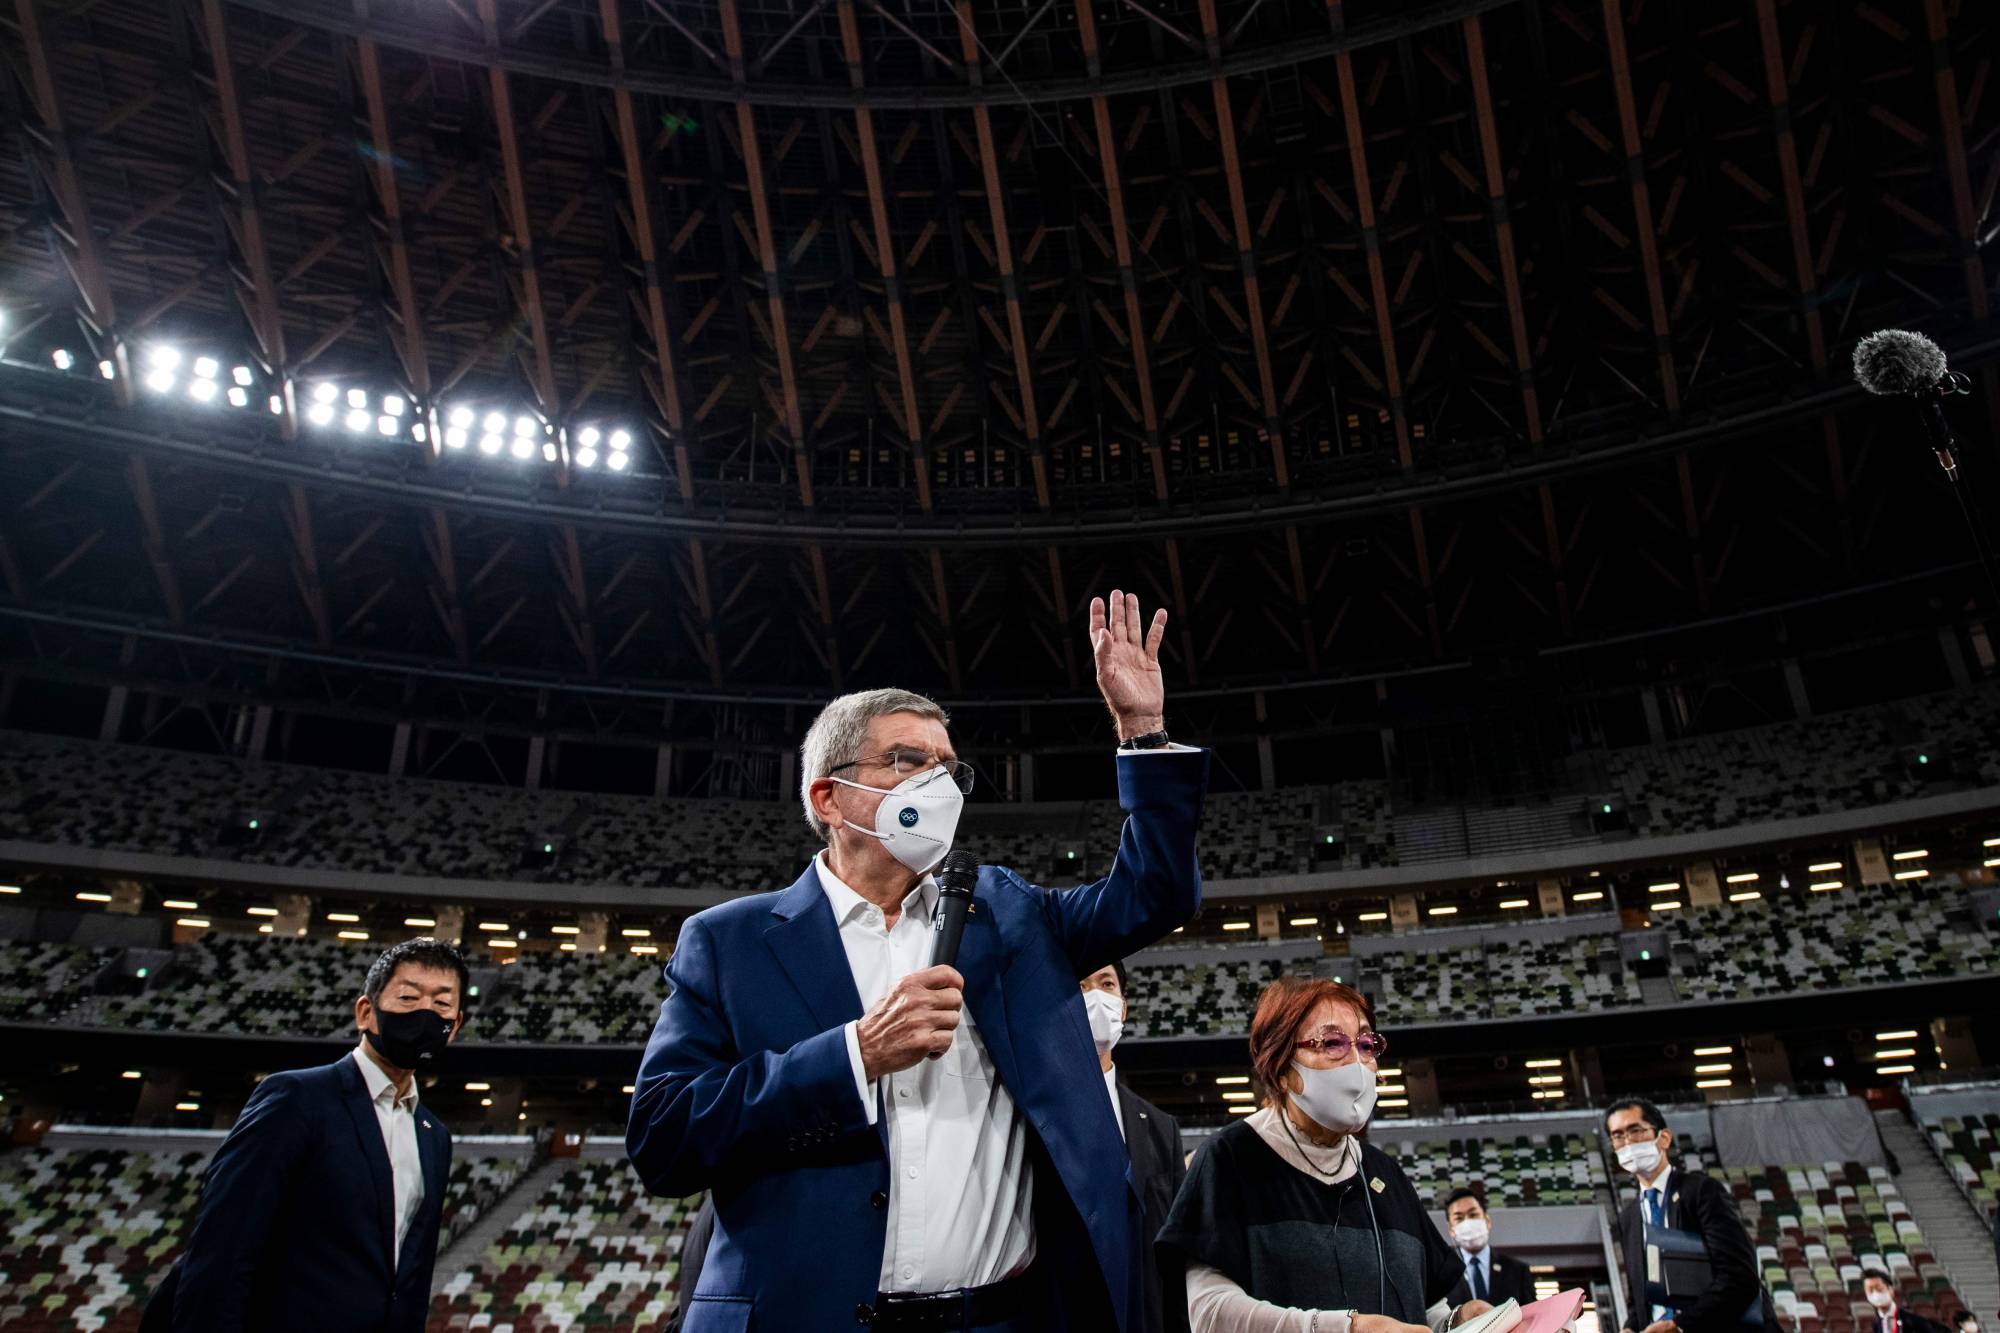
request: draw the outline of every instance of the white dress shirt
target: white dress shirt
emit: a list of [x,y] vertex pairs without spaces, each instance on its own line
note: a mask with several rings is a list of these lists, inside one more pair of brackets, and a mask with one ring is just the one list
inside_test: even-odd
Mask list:
[[363,1051],[355,1050],[351,1056],[361,1072],[383,1137],[393,1179],[394,1261],[399,1263],[403,1245],[424,1197],[424,1182],[416,1136],[415,1113],[419,1093],[413,1077],[408,1093],[398,1098],[393,1082]]
[[[1002,1085],[968,1008],[946,1054],[878,1079],[872,1089],[866,1079],[855,1022],[846,1025],[846,1042],[857,1090],[871,1125],[877,1122],[878,1102],[886,1108],[890,1177],[885,1241],[878,1286],[884,1292],[935,1292],[988,1285],[1026,1270],[1035,1256],[1032,1173],[1026,1158],[1026,1129],[1009,1091]],[[885,927],[883,913],[839,879],[821,852],[817,869],[865,1012],[905,976],[928,966],[937,883],[928,875],[906,896],[893,930]]]
[[1113,1117],[1119,1129],[1122,1140],[1125,1136],[1125,1129],[1122,1119],[1122,1113],[1118,1096],[1114,1066],[1104,1070],[1103,1074],[1106,1090],[1111,1102]]
[[[1674,1169],[1667,1165],[1650,1186],[1641,1181],[1634,1180],[1639,1189],[1638,1204],[1643,1236],[1643,1225],[1668,1225],[1672,1196],[1669,1188]],[[1666,1305],[1656,1304],[1651,1307],[1652,1321],[1657,1322],[1668,1318],[1673,1311]],[[1657,1190],[1660,1212],[1660,1219],[1657,1223],[1648,1205],[1647,1194],[1648,1190]],[[1655,1280],[1652,1274],[1647,1273],[1648,1280]]]

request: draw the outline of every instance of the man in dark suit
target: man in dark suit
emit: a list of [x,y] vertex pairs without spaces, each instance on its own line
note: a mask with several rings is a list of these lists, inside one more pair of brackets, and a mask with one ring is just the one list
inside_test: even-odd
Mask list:
[[1863,1270],[1863,1293],[1874,1310],[1873,1333],[1947,1333],[1945,1326],[1905,1307],[1897,1299],[1897,1286],[1889,1273],[1882,1269],[1872,1267]]
[[665,1333],[681,1333],[690,1303],[689,1297],[697,1285],[714,1229],[715,1215],[712,1196],[705,1195],[690,1222],[680,1253],[675,1307],[665,1326]]
[[716,1228],[684,1325],[686,1333],[841,1329],[1031,1331],[1129,1325],[1141,1300],[1140,1217],[1111,1107],[1103,1093],[1078,979],[1192,918],[1201,902],[1195,843],[1209,756],[1167,740],[1158,655],[1166,614],[1142,623],[1136,599],[1115,592],[1090,608],[1097,681],[1121,740],[1115,771],[1126,818],[1108,876],[1070,890],[1046,890],[1001,867],[980,868],[956,966],[928,966],[939,887],[930,872],[949,851],[971,771],[957,759],[941,707],[905,690],[844,695],[821,710],[802,744],[801,797],[810,824],[828,843],[790,888],[710,907],[684,924],[665,974],[671,988],[644,1054],[629,1117],[627,1151],[651,1192],[674,1198],[712,1189]]
[[455,947],[424,937],[393,946],[374,962],[354,1007],[362,1039],[354,1051],[328,1066],[272,1074],[259,1084],[209,1165],[190,1243],[169,1283],[175,1333],[423,1333],[451,1152],[451,1137],[438,1117],[417,1105],[416,1073],[431,1068],[459,1028],[469,972]]
[[[1725,1185],[1708,1175],[1674,1167],[1668,1157],[1674,1138],[1657,1106],[1640,1098],[1615,1102],[1606,1113],[1606,1132],[1622,1169],[1634,1175],[1640,1190],[1620,1211],[1620,1229],[1628,1284],[1627,1328],[1636,1333],[1740,1333],[1760,1327],[1773,1333],[1779,1329],[1774,1305],[1762,1286],[1755,1248]],[[1704,1290],[1670,1305],[1656,1302],[1647,1285],[1644,1232],[1647,1224],[1700,1235],[1705,1246],[1712,1280]]]
[[1447,1299],[1454,1307],[1473,1299],[1497,1305],[1510,1298],[1525,1306],[1535,1299],[1529,1266],[1514,1258],[1496,1253],[1490,1245],[1492,1218],[1479,1195],[1470,1188],[1458,1188],[1447,1197],[1445,1209],[1448,1236],[1459,1253],[1465,1274]]
[[1106,1088],[1115,1109],[1131,1165],[1131,1182],[1141,1208],[1141,1303],[1130,1326],[1137,1333],[1186,1333],[1189,1328],[1184,1272],[1162,1270],[1154,1243],[1186,1175],[1186,1159],[1178,1121],[1132,1091],[1117,1075],[1112,1053],[1121,1037],[1128,1017],[1127,974],[1123,962],[1114,962],[1082,979],[1081,989]]

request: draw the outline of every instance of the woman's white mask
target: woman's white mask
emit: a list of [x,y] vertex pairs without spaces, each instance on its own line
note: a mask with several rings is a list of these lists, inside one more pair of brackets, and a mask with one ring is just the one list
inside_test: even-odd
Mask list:
[[830,780],[860,790],[882,793],[883,797],[876,812],[873,830],[849,821],[847,828],[880,840],[893,858],[910,870],[921,875],[935,867],[949,851],[963,807],[964,793],[942,765],[912,775],[890,790],[836,778]]
[[1367,1125],[1377,1101],[1377,1079],[1375,1071],[1358,1061],[1329,1069],[1312,1068],[1294,1060],[1293,1066],[1302,1080],[1301,1090],[1291,1095],[1302,1110],[1314,1121],[1328,1130],[1341,1134],[1355,1134]]

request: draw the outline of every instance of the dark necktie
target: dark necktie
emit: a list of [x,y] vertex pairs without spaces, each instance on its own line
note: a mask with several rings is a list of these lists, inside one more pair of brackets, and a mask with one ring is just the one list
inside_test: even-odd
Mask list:
[[1471,1290],[1475,1299],[1485,1301],[1489,1300],[1489,1291],[1481,1264],[1476,1254],[1468,1259]]

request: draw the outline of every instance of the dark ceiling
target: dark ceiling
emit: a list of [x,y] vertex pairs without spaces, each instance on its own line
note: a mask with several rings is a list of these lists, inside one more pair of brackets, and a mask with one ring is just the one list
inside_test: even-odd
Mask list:
[[[201,673],[218,656],[277,676],[315,664],[637,697],[810,696],[891,680],[961,698],[1087,695],[1084,603],[1118,585],[1172,609],[1171,673],[1184,691],[1414,669],[1743,616],[1768,642],[1771,607],[1856,596],[1862,622],[1948,620],[1978,594],[1965,535],[1909,420],[1853,392],[1845,364],[1855,338],[1883,324],[1927,329],[1976,374],[1960,425],[1982,443],[2000,417],[1989,245],[2000,162],[1999,9],[1965,0],[1446,3],[1136,0],[952,5],[930,0],[17,0],[0,35],[15,131],[0,162],[0,577],[0,648],[12,662]],[[627,421],[641,440],[625,473],[372,440],[300,421],[309,385],[406,393],[420,409],[502,405],[564,424]],[[144,349],[161,342],[246,361],[281,400],[278,414],[166,403],[139,384]]]

